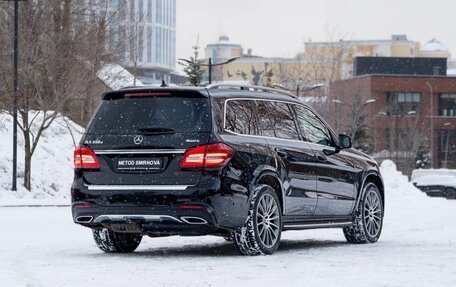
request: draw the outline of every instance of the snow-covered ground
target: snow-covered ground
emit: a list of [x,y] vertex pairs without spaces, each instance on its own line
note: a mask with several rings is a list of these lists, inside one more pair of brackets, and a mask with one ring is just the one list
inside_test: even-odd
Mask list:
[[[24,139],[22,131],[18,130],[18,173],[17,192],[11,192],[12,172],[12,132],[13,120],[11,116],[0,110],[0,206],[9,205],[38,204],[70,204],[69,193],[73,177],[73,157],[74,145],[78,143],[83,133],[83,128],[66,118],[61,117],[57,118],[49,128],[43,133],[32,159],[32,193],[27,191],[23,186],[24,170]],[[32,110],[29,116],[30,121],[33,119],[32,129],[36,135],[37,128],[41,123],[43,112],[38,113]]]
[[0,208],[0,226],[5,227],[0,238],[0,286],[275,286],[456,286],[456,201],[428,197],[413,187],[406,178],[396,171],[393,162],[387,161],[382,164],[382,171],[386,185],[386,215],[383,233],[379,243],[364,245],[347,245],[340,229],[285,232],[279,250],[272,256],[245,257],[239,255],[231,243],[215,237],[185,237],[145,238],[136,253],[111,255],[102,253],[93,243],[90,230],[73,224],[69,208],[48,207],[44,208]]

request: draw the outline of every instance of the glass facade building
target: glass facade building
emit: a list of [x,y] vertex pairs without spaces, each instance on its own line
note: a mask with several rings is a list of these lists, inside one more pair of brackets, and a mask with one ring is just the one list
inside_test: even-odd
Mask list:
[[112,37],[111,45],[119,45],[123,47],[122,57],[126,64],[127,68],[136,70],[139,78],[144,83],[159,83],[163,79],[168,83],[170,79],[170,73],[175,70],[176,60],[176,0],[108,0],[109,17],[108,22],[108,30]]

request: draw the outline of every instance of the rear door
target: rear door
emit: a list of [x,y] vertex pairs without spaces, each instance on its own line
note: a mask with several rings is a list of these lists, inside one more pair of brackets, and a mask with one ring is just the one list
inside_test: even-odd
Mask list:
[[303,216],[313,215],[317,203],[316,190],[316,170],[314,153],[308,144],[300,140],[297,124],[294,119],[292,111],[288,103],[260,100],[258,100],[258,115],[263,134],[271,149],[275,151],[282,163],[283,168],[280,175],[285,191],[284,215]]
[[157,185],[183,187],[197,184],[201,175],[201,171],[179,171],[179,164],[187,148],[207,143],[210,137],[211,129],[210,103],[206,96],[196,91],[161,91],[129,92],[105,97],[89,124],[85,135],[82,140],[82,144],[94,150],[102,168],[95,171],[84,171],[83,178],[88,185],[126,186]]

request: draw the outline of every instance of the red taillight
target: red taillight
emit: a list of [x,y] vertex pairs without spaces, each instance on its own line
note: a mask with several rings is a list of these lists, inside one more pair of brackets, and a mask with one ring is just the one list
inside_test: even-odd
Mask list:
[[225,166],[233,155],[233,150],[225,144],[221,143],[216,143],[212,144],[203,145],[186,150],[186,151],[180,163],[180,168],[186,169],[215,168],[220,168]]
[[91,208],[92,206],[91,204],[87,203],[76,203],[78,204],[74,204],[73,207],[79,209],[87,208]]
[[180,209],[187,210],[203,210],[204,208],[204,206],[196,205],[180,205]]
[[75,149],[74,154],[74,168],[77,169],[99,169],[100,165],[96,156],[93,150],[83,146],[79,146]]

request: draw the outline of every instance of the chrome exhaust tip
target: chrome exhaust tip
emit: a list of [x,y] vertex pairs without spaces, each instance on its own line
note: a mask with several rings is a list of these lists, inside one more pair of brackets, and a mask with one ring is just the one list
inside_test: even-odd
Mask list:
[[192,225],[199,224],[205,224],[209,223],[204,219],[199,217],[188,216],[184,216],[179,218],[184,222],[188,224],[194,224]]
[[80,216],[78,217],[74,220],[78,223],[90,223],[92,221],[93,217],[91,216]]

